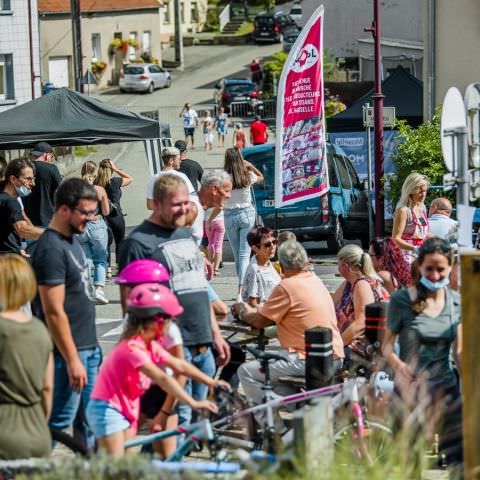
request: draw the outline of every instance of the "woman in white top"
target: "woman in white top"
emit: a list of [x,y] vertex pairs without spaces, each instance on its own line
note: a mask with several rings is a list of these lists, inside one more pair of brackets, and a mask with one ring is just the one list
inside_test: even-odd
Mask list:
[[241,301],[241,290],[245,273],[249,264],[250,250],[247,240],[247,234],[255,224],[255,209],[252,202],[251,191],[251,185],[257,182],[263,182],[263,174],[251,164],[243,159],[240,151],[235,148],[228,148],[225,153],[225,157],[224,170],[231,175],[233,185],[233,189],[231,193],[231,198],[226,200],[224,210],[225,229],[232,248],[236,268],[236,272],[239,279],[238,296],[238,300]]
[[270,296],[273,290],[281,282],[281,278],[270,260],[275,256],[276,251],[277,241],[273,235],[273,231],[267,227],[255,227],[247,234],[247,240],[251,248],[254,255],[247,269],[243,283],[242,296],[243,301],[254,307],[264,303]]

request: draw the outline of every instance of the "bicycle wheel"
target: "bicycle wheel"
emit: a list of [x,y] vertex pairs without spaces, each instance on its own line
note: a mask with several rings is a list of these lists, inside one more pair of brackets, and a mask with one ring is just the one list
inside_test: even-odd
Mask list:
[[91,453],[82,442],[76,439],[67,433],[61,430],[54,429],[50,429],[51,435],[53,441],[59,443],[68,450],[74,454],[77,454],[83,457],[89,457]]
[[358,439],[358,429],[356,424],[349,424],[342,427],[337,430],[334,435],[335,447],[335,454],[340,462],[349,462],[353,456],[355,461],[362,460],[375,464],[380,462],[388,456],[392,446],[393,434],[391,429],[381,423],[372,421],[365,420],[365,433],[363,439]]

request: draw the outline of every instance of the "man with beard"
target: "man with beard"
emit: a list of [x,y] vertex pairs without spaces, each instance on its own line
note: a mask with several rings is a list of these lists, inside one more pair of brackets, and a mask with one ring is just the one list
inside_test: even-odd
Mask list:
[[71,178],[62,182],[55,193],[55,211],[48,227],[29,251],[39,290],[33,308],[36,315],[46,322],[55,346],[54,356],[55,374],[52,412],[49,423],[51,428],[62,430],[68,428],[75,422],[76,433],[82,437],[88,447],[93,445],[88,441],[93,438],[84,419],[84,413],[87,407],[101,360],[101,352],[97,341],[95,323],[95,310],[86,257],[76,235],[85,232],[87,222],[93,219],[97,213],[98,201],[95,188],[78,178]]
[[[178,319],[184,345],[184,358],[209,376],[214,377],[216,368],[211,345],[219,352],[219,358],[225,363],[229,362],[230,353],[228,345],[222,337],[215,317],[211,312],[208,296],[208,283],[205,276],[204,261],[190,229],[186,228],[190,207],[190,200],[186,184],[182,178],[171,174],[165,174],[158,177],[154,186],[153,211],[149,218],[136,228],[131,233],[122,243],[120,247],[119,266],[120,270],[134,260],[145,258],[151,258],[161,262],[170,272],[170,287],[177,296],[184,310]],[[196,382],[187,381],[186,389],[196,400],[205,399],[207,395],[207,387]],[[191,423],[191,409],[183,404],[180,408],[180,424]],[[121,285],[122,306],[125,310],[125,301],[128,288]]]

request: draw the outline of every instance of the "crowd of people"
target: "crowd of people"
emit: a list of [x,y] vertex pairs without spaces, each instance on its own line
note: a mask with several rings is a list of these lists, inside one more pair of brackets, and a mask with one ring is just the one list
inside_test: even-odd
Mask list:
[[[280,376],[305,376],[305,329],[326,327],[332,334],[334,368],[338,372],[351,355],[368,356],[365,332],[365,306],[375,302],[389,302],[387,329],[382,351],[393,370],[398,393],[412,409],[421,394],[429,396],[432,405],[443,405],[439,424],[440,445],[450,465],[462,463],[461,400],[458,371],[462,340],[458,293],[450,287],[452,272],[456,222],[450,218],[452,207],[448,199],[438,198],[430,203],[430,216],[424,204],[429,185],[426,177],[414,172],[406,178],[395,214],[392,237],[373,239],[367,252],[355,244],[345,245],[337,254],[338,274],[343,280],[335,292],[330,292],[314,271],[306,250],[291,231],[276,232],[257,224],[251,186],[263,180],[263,173],[243,159],[240,148],[226,148],[224,168],[204,172],[200,164],[188,158],[188,142],[179,139],[174,146],[163,149],[163,171],[150,179],[145,198],[150,215],[125,238],[125,224],[120,203],[122,189],[130,184],[133,178],[107,158],[98,165],[88,160],[82,167],[81,176],[62,179],[51,159],[52,147],[42,142],[34,151],[34,161],[19,159],[7,163],[3,175],[0,197],[0,345],[3,361],[0,370],[0,424],[0,459],[48,456],[52,447],[48,428],[62,430],[72,427],[85,444],[115,455],[124,455],[124,442],[136,434],[139,424],[145,423],[154,431],[192,423],[198,410],[216,411],[217,407],[207,400],[208,390],[218,385],[237,387],[254,404],[262,403],[264,374],[257,361],[246,361],[244,353],[223,339],[217,316],[229,313],[226,304],[218,297],[210,281],[213,276],[221,274],[223,237],[225,232],[232,247],[238,286],[232,312],[240,321],[259,329],[267,328],[285,354],[285,359],[272,362],[270,374],[275,394],[284,395],[292,388],[280,383]],[[124,327],[121,339],[104,360],[99,346],[95,324],[95,303],[107,303],[104,290],[110,258],[109,229],[114,240]],[[175,439],[156,443],[155,451],[164,458],[175,449]],[[183,114],[191,117],[187,104]]]

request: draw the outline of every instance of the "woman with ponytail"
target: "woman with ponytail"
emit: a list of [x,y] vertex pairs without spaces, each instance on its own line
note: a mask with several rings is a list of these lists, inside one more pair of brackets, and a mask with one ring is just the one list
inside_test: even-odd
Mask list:
[[[394,370],[396,388],[410,409],[417,408],[419,403],[424,403],[429,407],[428,411],[416,416],[426,423],[434,419],[438,423],[433,431],[438,432],[440,437],[439,447],[450,467],[458,468],[462,462],[462,413],[461,396],[458,377],[451,359],[452,352],[458,368],[462,345],[462,331],[460,313],[460,295],[449,287],[453,256],[450,244],[444,240],[436,237],[431,237],[420,246],[417,260],[419,273],[414,286],[400,290],[392,295],[388,309],[387,326],[382,349],[385,358]],[[398,355],[393,348],[398,338]]]
[[366,339],[364,335],[365,325],[365,306],[371,303],[386,300],[389,296],[388,292],[384,289],[376,274],[370,256],[362,250],[359,246],[351,244],[344,247],[337,253],[338,263],[338,272],[345,280],[338,288],[333,295],[339,329],[345,346],[349,348],[359,355],[365,356]]

